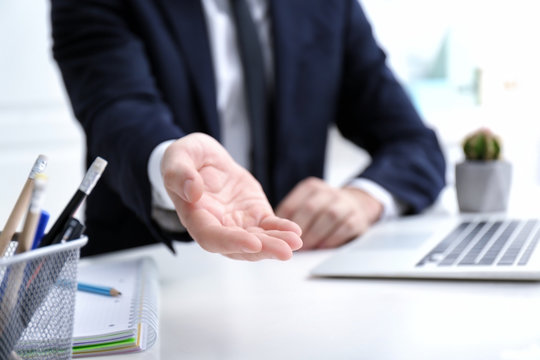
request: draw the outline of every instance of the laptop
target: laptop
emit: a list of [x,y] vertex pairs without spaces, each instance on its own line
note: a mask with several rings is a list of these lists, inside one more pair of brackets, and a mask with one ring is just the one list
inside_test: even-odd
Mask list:
[[512,219],[499,216],[471,216],[441,217],[422,215],[377,224],[365,234],[339,249],[327,259],[313,269],[311,274],[316,277],[402,278],[447,279],[540,281],[540,275],[540,219],[528,219],[522,218]]

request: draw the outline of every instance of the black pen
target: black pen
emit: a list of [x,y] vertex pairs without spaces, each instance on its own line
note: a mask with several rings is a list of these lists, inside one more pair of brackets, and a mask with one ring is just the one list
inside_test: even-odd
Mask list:
[[81,237],[85,227],[79,220],[73,217],[71,218],[70,218],[63,230],[61,236],[61,242],[69,241],[77,239]]
[[107,161],[100,157],[97,157],[91,165],[84,177],[79,187],[47,234],[43,236],[40,247],[46,246],[60,242],[62,239],[63,231],[75,212],[86,198],[92,191],[104,170],[107,165]]

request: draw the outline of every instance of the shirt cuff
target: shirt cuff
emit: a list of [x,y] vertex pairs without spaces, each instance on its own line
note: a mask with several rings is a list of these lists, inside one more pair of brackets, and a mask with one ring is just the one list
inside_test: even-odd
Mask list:
[[173,203],[166,191],[161,170],[161,163],[165,150],[176,140],[169,140],[163,142],[154,148],[149,158],[147,170],[152,189],[152,205],[169,210],[174,210],[175,208]]
[[351,186],[364,191],[380,202],[383,206],[383,213],[380,219],[387,219],[394,218],[404,213],[405,209],[405,205],[401,203],[390,193],[384,188],[378,184],[368,179],[364,178],[356,178],[347,184],[347,186]]

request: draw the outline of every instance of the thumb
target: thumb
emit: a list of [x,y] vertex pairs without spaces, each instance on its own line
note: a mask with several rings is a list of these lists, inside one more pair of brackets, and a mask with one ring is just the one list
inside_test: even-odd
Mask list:
[[183,183],[182,190],[178,195],[185,201],[190,203],[194,203],[198,201],[202,196],[203,190],[202,182],[199,175],[197,174],[194,179],[189,179],[191,178],[186,179]]
[[198,168],[189,153],[180,149],[175,149],[173,144],[166,151],[162,160],[161,167],[165,188],[170,192],[178,196],[183,200],[190,203],[195,203],[200,199],[203,193],[203,181],[198,171]]

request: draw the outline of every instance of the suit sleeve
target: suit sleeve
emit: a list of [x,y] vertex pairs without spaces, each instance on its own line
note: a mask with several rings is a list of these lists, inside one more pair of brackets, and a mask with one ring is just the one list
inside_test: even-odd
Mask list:
[[53,55],[59,66],[75,115],[82,125],[87,137],[88,160],[98,155],[108,160],[109,164],[102,181],[120,196],[123,203],[141,219],[148,227],[152,228],[151,211],[151,188],[147,173],[147,163],[151,152],[161,142],[183,136],[182,130],[174,124],[170,110],[162,101],[141,41],[131,30],[123,15],[128,10],[123,8],[127,2],[118,0],[52,0],[51,7],[53,46]]
[[376,43],[370,26],[357,0],[350,0],[344,48],[343,81],[337,125],[345,137],[368,151],[372,158],[370,165],[359,175],[378,183],[408,207],[408,212],[418,213],[434,202],[445,183],[445,162],[436,134],[423,123],[404,90],[387,66],[385,54]]

